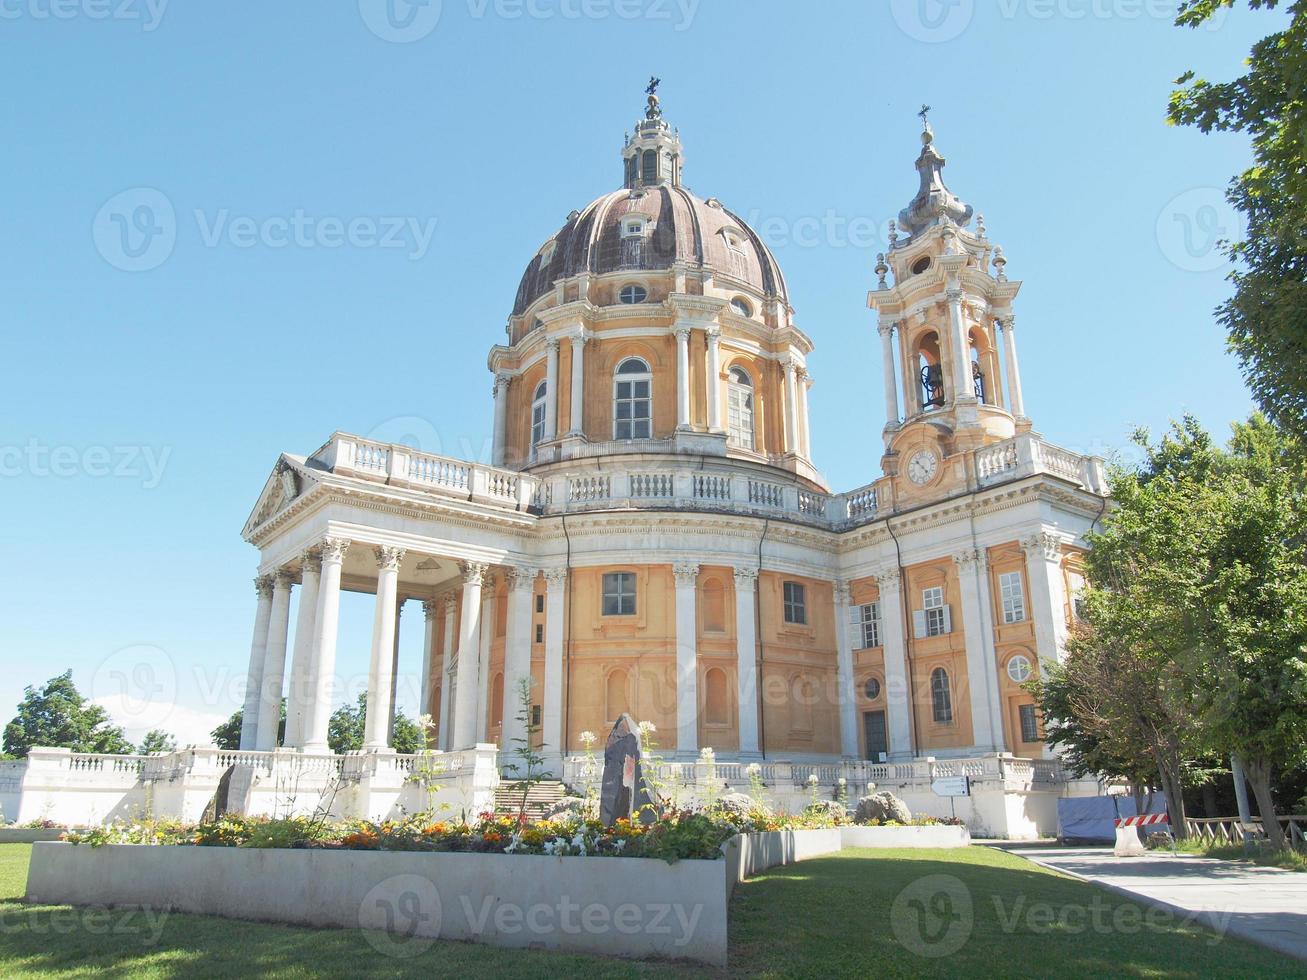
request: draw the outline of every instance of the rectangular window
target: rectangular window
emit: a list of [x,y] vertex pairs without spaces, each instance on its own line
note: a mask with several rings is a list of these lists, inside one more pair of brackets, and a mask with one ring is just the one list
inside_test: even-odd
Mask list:
[[784,621],[787,623],[803,625],[807,625],[805,587],[800,582],[783,582]]
[[543,625],[538,623],[535,627],[535,643],[538,644],[543,643]]
[[858,617],[857,622],[861,632],[861,647],[869,649],[882,646],[880,635],[881,629],[881,620],[879,602],[871,602],[857,607]]
[[1001,573],[999,580],[1004,622],[1008,624],[1022,622],[1026,617],[1021,572]]
[[604,573],[602,580],[602,612],[604,616],[621,616],[636,615],[636,578],[635,573],[628,572]]
[[926,636],[931,637],[943,635],[949,632],[947,609],[943,600],[943,587],[934,587],[923,590],[923,608],[925,615]]
[[1035,706],[1031,704],[1024,704],[1019,706],[1019,714],[1021,733],[1021,738],[1024,743],[1032,743],[1041,741],[1038,729],[1038,723]]
[[545,601],[545,597],[542,593],[535,596],[535,610],[537,614],[544,612]]

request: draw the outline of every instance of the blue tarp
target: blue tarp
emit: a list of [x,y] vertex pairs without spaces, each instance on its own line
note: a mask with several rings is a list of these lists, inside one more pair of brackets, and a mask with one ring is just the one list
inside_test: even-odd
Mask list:
[[[1058,800],[1058,839],[1085,841],[1089,840],[1111,842],[1115,840],[1115,819],[1136,815],[1135,800],[1131,795],[1115,795],[1111,796],[1064,798]],[[1145,796],[1148,813],[1162,813],[1166,811],[1165,794],[1154,793],[1150,802]],[[1167,825],[1158,825],[1147,829],[1161,831]]]

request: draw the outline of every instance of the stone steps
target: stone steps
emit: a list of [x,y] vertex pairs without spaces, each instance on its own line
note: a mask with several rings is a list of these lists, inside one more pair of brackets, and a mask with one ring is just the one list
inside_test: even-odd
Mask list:
[[[545,781],[531,785],[526,794],[526,812],[528,816],[540,818],[567,793],[561,781]],[[520,812],[522,805],[522,792],[510,781],[505,780],[495,791],[495,814],[515,816]]]

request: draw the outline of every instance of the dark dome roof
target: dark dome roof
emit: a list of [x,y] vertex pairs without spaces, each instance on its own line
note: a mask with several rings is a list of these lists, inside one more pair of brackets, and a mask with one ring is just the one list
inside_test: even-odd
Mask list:
[[[789,302],[785,282],[776,260],[759,236],[741,219],[714,199],[704,201],[680,186],[663,185],[619,190],[601,197],[573,214],[552,240],[553,249],[543,248],[532,260],[521,279],[512,314],[519,315],[554,287],[554,282],[583,273],[600,274],[627,269],[632,271],[669,270],[678,260],[694,268],[705,265],[724,277],[733,278],[764,295]],[[652,231],[635,251],[622,239],[621,220],[629,214],[645,215],[652,223]]]

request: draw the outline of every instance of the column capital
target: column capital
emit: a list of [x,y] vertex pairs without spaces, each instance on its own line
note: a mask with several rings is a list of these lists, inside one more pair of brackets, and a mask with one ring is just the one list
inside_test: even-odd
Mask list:
[[271,597],[274,586],[274,577],[271,575],[261,575],[254,579],[256,594],[260,599]]
[[583,348],[586,343],[591,339],[590,334],[583,329],[569,335],[568,338],[572,345],[573,349],[579,348]]
[[716,325],[712,325],[704,329],[707,342],[711,345],[715,345],[720,341],[721,333],[720,327]]
[[947,301],[951,304],[960,304],[964,294],[962,288],[958,287],[951,287],[946,290],[946,295]]
[[439,605],[439,600],[435,599],[423,600],[422,607],[424,612],[424,616],[427,622],[432,622],[436,618]]
[[406,553],[404,549],[391,546],[377,546],[374,550],[376,558],[378,569],[384,571],[397,571]]
[[693,588],[696,584],[700,569],[700,565],[696,563],[681,562],[673,564],[673,574],[677,588]]
[[557,337],[551,337],[546,340],[545,345],[547,351],[556,353],[560,349],[561,343],[560,339]]
[[1011,313],[1002,313],[995,317],[1001,328],[1009,332],[1013,332],[1015,327],[1015,315]]
[[974,567],[984,570],[987,565],[987,555],[983,549],[971,548],[966,548],[952,555],[953,560],[958,567],[965,570]]
[[495,374],[494,385],[497,394],[499,390],[507,390],[511,385],[514,376],[507,372],[500,372]]
[[568,572],[568,568],[546,568],[542,573],[548,589],[552,591],[562,587],[566,583]]
[[304,573],[320,573],[322,564],[322,554],[319,548],[309,548],[304,551],[301,556],[301,566]]
[[273,575],[274,583],[274,588],[290,589],[294,583],[295,577],[295,572],[287,566],[283,566],[275,571]]
[[737,588],[747,588],[752,589],[757,580],[760,571],[755,567],[751,566],[735,566],[733,570],[734,577]]
[[681,325],[674,327],[673,331],[672,331],[679,343],[687,342],[691,331],[690,327]]
[[322,561],[338,564],[342,562],[352,543],[349,539],[326,537],[320,542]]
[[1058,535],[1046,530],[1040,532],[1022,539],[1020,543],[1030,560],[1042,559],[1051,562],[1059,562],[1061,558],[1063,541]]
[[881,320],[877,326],[877,330],[882,338],[890,338],[898,327],[898,321],[893,321]]
[[528,592],[533,591],[536,578],[539,573],[539,569],[531,566],[509,566],[506,571],[507,582],[510,590]]
[[486,563],[464,561],[459,563],[459,569],[464,583],[468,585],[477,584],[482,584],[487,575],[488,567]]
[[784,372],[788,376],[794,376],[799,366],[797,359],[792,356],[788,355],[780,358],[780,363]]
[[851,600],[851,591],[849,583],[846,580],[838,579],[833,582],[834,600],[837,605],[848,605]]
[[458,604],[458,597],[455,591],[450,591],[443,596],[443,601],[447,617],[452,616]]
[[901,586],[902,576],[900,570],[895,566],[884,566],[872,572],[872,577],[876,582],[881,593],[897,593]]

